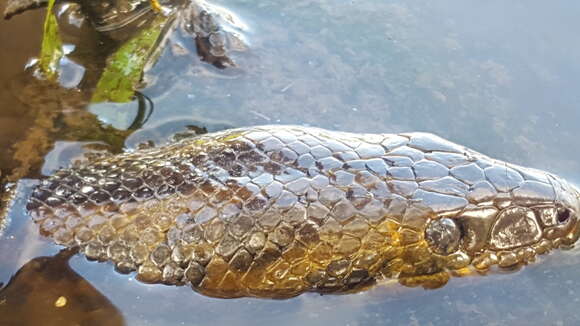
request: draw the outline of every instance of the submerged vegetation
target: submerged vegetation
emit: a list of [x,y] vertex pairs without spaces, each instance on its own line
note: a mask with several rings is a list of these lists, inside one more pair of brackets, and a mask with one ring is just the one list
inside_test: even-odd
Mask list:
[[59,67],[59,63],[63,55],[62,42],[58,30],[58,24],[55,16],[53,12],[53,8],[56,0],[49,0],[47,8],[47,13],[45,19],[43,31],[43,38],[40,57],[38,65],[41,71],[46,78],[53,81],[56,79]]
[[135,92],[140,82],[145,67],[155,51],[155,47],[158,43],[165,25],[172,19],[162,15],[158,15],[149,26],[142,30],[135,36],[120,46],[107,60],[107,64],[97,84],[91,100],[91,102],[128,102],[132,100]]
[[[106,60],[106,65],[102,72],[92,96],[91,102],[128,102],[132,100],[140,82],[145,67],[155,51],[165,25],[172,18],[164,15],[156,15],[155,18],[133,36],[119,46]],[[60,62],[64,54],[57,20],[53,12],[54,5],[56,0],[49,0],[44,25],[42,47],[38,63],[38,67],[45,78],[50,81],[55,81],[59,73]]]
[[[140,0],[130,3],[126,0],[108,2],[109,10],[104,10],[92,1],[81,1],[77,3],[60,2],[56,0],[40,1],[33,4],[25,0],[10,0],[5,13],[5,17],[42,5],[47,5],[40,52],[19,78],[23,89],[16,95],[21,102],[30,109],[31,123],[23,138],[15,141],[11,155],[15,164],[0,177],[3,182],[15,182],[21,178],[38,176],[43,157],[53,148],[55,139],[101,143],[108,152],[118,153],[123,148],[125,139],[146,122],[154,109],[151,101],[137,90],[145,86],[142,75],[151,68],[170,42],[172,33],[179,31],[190,37],[192,43],[205,45],[197,52],[201,58],[221,69],[233,64],[227,50],[230,34],[223,31],[222,25],[232,23],[204,3],[174,1],[161,6],[155,1]],[[91,105],[101,103],[123,103],[134,102],[137,110],[132,112],[119,107],[115,115],[122,120],[128,121],[125,128],[114,127],[86,110]],[[74,20],[74,36],[70,36],[70,20]],[[128,6],[135,9],[128,12],[120,9]],[[68,26],[63,31],[61,23]]]

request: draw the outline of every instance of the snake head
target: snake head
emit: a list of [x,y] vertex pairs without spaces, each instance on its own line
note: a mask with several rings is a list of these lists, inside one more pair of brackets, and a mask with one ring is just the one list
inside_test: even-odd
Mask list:
[[[429,221],[425,231],[425,239],[434,253],[447,259],[447,269],[456,269],[470,265],[479,271],[486,271],[494,264],[504,268],[513,268],[534,261],[537,255],[545,253],[555,248],[573,246],[580,236],[580,191],[575,187],[561,178],[545,172],[502,163],[499,167],[495,160],[497,173],[486,173],[486,180],[474,183],[471,187],[467,196],[469,203],[460,211],[452,215],[439,216]],[[458,256],[463,263],[457,264]]]

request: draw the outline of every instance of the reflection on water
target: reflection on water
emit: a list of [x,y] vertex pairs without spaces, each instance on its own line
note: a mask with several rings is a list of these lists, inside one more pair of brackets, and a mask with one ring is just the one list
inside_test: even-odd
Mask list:
[[[194,46],[182,39],[183,49],[164,52],[158,65],[147,75],[152,84],[142,92],[155,103],[155,111],[142,130],[126,140],[131,149],[149,139],[161,144],[171,133],[186,130],[177,122],[188,116],[196,125],[210,129],[270,123],[296,123],[357,132],[429,131],[507,161],[553,171],[580,183],[578,145],[580,117],[578,91],[580,44],[575,42],[580,4],[518,1],[415,2],[362,0],[341,2],[322,0],[249,2],[242,0],[222,0],[213,2],[238,14],[248,26],[249,50],[234,54],[235,70],[221,71],[198,60]],[[580,259],[575,251],[555,253],[516,273],[454,279],[440,290],[403,289],[390,285],[355,295],[333,296],[305,295],[282,301],[250,299],[220,300],[203,297],[186,288],[142,285],[128,276],[116,274],[109,264],[90,262],[79,256],[71,258],[70,266],[116,306],[129,325],[222,324],[249,325],[272,323],[283,325],[372,325],[411,324],[528,325],[532,319],[536,324],[569,325],[579,324],[578,301]],[[11,275],[30,258],[54,253],[58,250],[39,237],[22,212],[22,200],[15,201],[9,227],[0,240],[0,282],[7,283]],[[15,166],[7,151],[14,141],[24,137],[29,119],[18,99],[18,88],[0,96],[0,164],[3,174]],[[8,22],[0,22],[0,43],[13,45],[0,50],[0,83],[9,83],[29,57],[38,50],[16,51],[16,44],[40,44],[34,31],[25,31],[32,39],[10,43],[19,21],[23,25],[41,21],[39,13],[27,13]],[[101,120],[110,121],[116,117],[95,109]],[[67,165],[69,155],[57,156],[63,161],[50,166]],[[31,186],[25,181],[20,187],[24,194]]]

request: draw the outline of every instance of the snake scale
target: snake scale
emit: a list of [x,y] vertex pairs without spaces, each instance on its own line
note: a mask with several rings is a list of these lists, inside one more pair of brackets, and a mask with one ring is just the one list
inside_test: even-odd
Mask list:
[[444,285],[450,276],[472,271],[484,272],[492,268],[511,268],[531,262],[539,255],[558,247],[573,245],[579,236],[580,193],[576,188],[555,175],[499,161],[429,133],[377,134],[356,134],[297,126],[257,126],[208,134],[153,148],[106,157],[76,168],[62,169],[36,186],[27,202],[27,209],[42,233],[61,245],[79,248],[89,259],[112,262],[118,271],[125,273],[135,271],[142,282],[189,286],[207,296],[227,298],[247,296],[274,298],[287,298],[309,291],[323,293],[342,293],[362,290],[381,279],[396,279],[404,285],[432,288]]

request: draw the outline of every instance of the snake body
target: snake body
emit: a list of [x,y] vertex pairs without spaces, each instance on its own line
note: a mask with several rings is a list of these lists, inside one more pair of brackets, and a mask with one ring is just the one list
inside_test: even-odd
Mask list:
[[427,133],[382,134],[356,134],[297,126],[260,126],[218,132],[184,140],[164,146],[107,157],[80,167],[61,170],[41,182],[31,194],[26,208],[45,234],[64,246],[79,246],[88,258],[113,262],[120,272],[137,271],[137,278],[145,282],[178,285],[189,284],[197,291],[210,296],[228,298],[246,296],[285,298],[305,292],[337,293],[361,290],[381,279],[394,278],[409,286],[439,287],[445,284],[450,276],[470,270],[485,271],[494,265],[509,267],[525,264],[553,248],[574,243],[578,237],[577,216],[580,209],[579,191],[558,176],[492,159],[472,150]]

